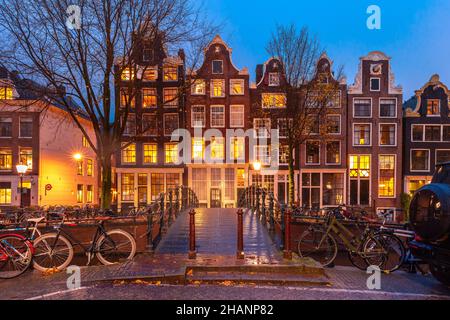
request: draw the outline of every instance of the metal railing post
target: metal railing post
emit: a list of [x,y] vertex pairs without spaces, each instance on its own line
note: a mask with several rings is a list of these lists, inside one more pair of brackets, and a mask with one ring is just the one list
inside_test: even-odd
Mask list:
[[262,220],[264,224],[264,226],[267,226],[266,211],[266,192],[263,188],[261,194],[261,198],[262,216]]
[[175,189],[175,211],[177,217],[180,210],[179,197],[179,187],[178,185]]
[[260,210],[260,190],[258,187],[256,190],[256,210],[258,215],[260,215],[261,211]]
[[286,209],[285,204],[281,204],[280,212],[281,216],[281,221],[280,225],[281,231],[281,249],[284,249],[285,245],[284,243],[285,239],[285,213]]
[[189,251],[188,258],[191,259],[195,259],[196,257],[196,252],[195,233],[195,210],[193,209],[191,209],[189,213],[190,217],[189,230]]
[[160,215],[160,231],[161,233],[164,231],[165,223],[165,201],[164,203],[165,198],[165,194],[163,193],[161,193],[160,196],[160,209],[159,207]]
[[244,259],[244,254],[243,235],[243,211],[244,210],[240,209],[237,212],[237,259]]
[[269,195],[269,227],[272,232],[274,229],[274,195],[272,191]]
[[169,203],[168,214],[168,225],[170,226],[172,224],[173,218],[173,194],[172,190],[169,190],[169,200],[168,205]]
[[147,216],[147,251],[150,253],[154,253],[153,234],[153,212],[154,211],[150,210]]
[[285,233],[284,248],[283,255],[285,259],[292,260],[292,255],[290,239],[291,240],[290,232],[291,222],[291,211],[292,210],[288,209],[285,214]]

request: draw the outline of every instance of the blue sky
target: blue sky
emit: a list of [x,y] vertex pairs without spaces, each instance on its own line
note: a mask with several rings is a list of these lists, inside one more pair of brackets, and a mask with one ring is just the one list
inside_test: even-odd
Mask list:
[[[446,0],[320,0],[313,1],[293,0],[205,0],[209,18],[223,23],[221,35],[233,49],[233,62],[239,67],[249,67],[253,79],[256,64],[265,62],[268,58],[265,47],[276,24],[287,24],[294,23],[300,27],[305,25],[320,38],[322,44],[336,65],[343,65],[348,83],[353,83],[360,57],[371,51],[380,50],[392,57],[392,65],[397,83],[403,86],[405,100],[414,94],[414,90],[419,89],[435,73],[440,73],[442,81],[450,86],[450,1]],[[381,30],[369,30],[366,26],[366,21],[369,16],[366,12],[368,6],[373,4],[381,7]]]

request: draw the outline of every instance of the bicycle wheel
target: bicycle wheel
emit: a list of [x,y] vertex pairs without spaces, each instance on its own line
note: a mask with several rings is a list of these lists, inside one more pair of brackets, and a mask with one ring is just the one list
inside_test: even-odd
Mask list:
[[33,253],[33,248],[30,242],[23,237],[18,235],[7,235],[0,238],[0,279],[9,279],[14,278],[24,273],[29,267],[31,265]]
[[402,242],[398,237],[394,235],[389,233],[385,233],[381,232],[374,235],[373,237],[379,241],[383,246],[386,251],[386,260],[382,268],[382,271],[387,272],[393,272],[399,269],[402,265],[405,260],[406,255],[406,251],[404,246]]
[[298,242],[298,253],[300,257],[308,257],[313,259],[318,262],[323,266],[329,266],[335,259],[337,255],[338,249],[336,241],[331,235],[326,233],[323,229],[319,228],[310,228],[302,234]]
[[97,257],[102,264],[107,265],[123,262],[127,260],[131,260],[134,256],[136,252],[136,243],[133,237],[128,232],[118,229],[107,231],[106,235],[102,235],[98,240],[96,246],[97,253],[96,254]]
[[383,266],[387,259],[387,252],[383,244],[372,236],[368,236],[364,241],[362,246],[363,250],[360,254],[365,260],[368,266],[376,266],[380,268],[380,270],[384,271]]
[[363,252],[363,244],[360,244],[358,249],[358,252],[348,251],[348,257],[352,265],[361,270],[366,271],[368,266],[369,266],[364,256],[359,253],[362,252]]
[[62,271],[69,265],[72,260],[74,253],[73,247],[69,240],[63,236],[56,233],[48,233],[37,238],[34,243],[35,250],[33,267],[42,272],[46,272],[51,270]]

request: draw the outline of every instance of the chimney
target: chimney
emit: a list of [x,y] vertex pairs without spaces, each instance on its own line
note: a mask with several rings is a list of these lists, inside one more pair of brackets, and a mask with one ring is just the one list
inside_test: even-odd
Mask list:
[[260,64],[256,66],[256,83],[259,83],[261,80],[263,76],[263,66],[264,65]]

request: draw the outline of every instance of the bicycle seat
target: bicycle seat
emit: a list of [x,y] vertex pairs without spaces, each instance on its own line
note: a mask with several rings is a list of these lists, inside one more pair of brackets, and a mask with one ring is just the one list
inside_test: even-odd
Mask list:
[[95,217],[94,219],[97,221],[106,221],[112,219],[111,217]]
[[33,218],[27,219],[28,222],[32,222],[37,224],[46,219],[44,218],[46,217],[41,217],[39,218]]

